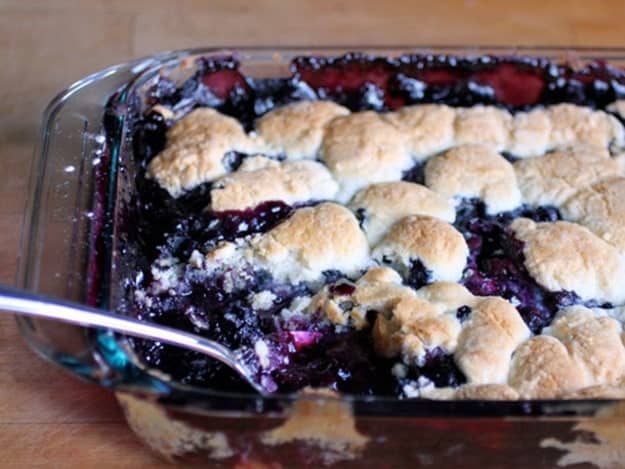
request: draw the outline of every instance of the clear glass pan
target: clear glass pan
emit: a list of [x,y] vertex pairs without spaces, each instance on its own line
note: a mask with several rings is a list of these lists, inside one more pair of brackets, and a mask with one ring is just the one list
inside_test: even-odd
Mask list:
[[[22,317],[17,320],[24,337],[37,352],[82,377],[117,391],[132,427],[161,454],[188,462],[205,462],[207,457],[228,466],[239,462],[293,465],[339,464],[358,467],[365,461],[372,465],[397,466],[428,464],[452,464],[460,459],[468,466],[500,465],[514,459],[519,464],[552,467],[568,448],[567,443],[585,435],[588,450],[605,450],[606,458],[614,457],[614,447],[625,447],[625,441],[606,436],[606,425],[621,425],[624,436],[623,402],[606,400],[502,402],[474,401],[440,402],[342,396],[311,392],[300,395],[265,398],[190,387],[171,381],[160,372],[145,368],[133,355],[124,339],[102,331],[93,331],[49,321]],[[121,300],[121,279],[128,247],[119,220],[132,193],[133,163],[127,125],[130,113],[141,109],[144,92],[162,74],[179,83],[195,72],[195,57],[230,54],[225,50],[197,49],[162,54],[108,68],[76,83],[53,99],[44,114],[41,138],[35,153],[17,282],[19,287],[53,296],[106,307],[117,306]],[[460,56],[489,54],[502,55],[518,54],[540,56],[575,64],[600,58],[617,67],[625,67],[625,49],[482,48],[400,47],[392,48],[351,48],[380,56],[396,56],[407,53],[455,54]],[[244,48],[236,51],[243,73],[253,77],[288,77],[290,60],[299,55],[343,55],[347,49],[302,49]],[[581,449],[571,446],[581,462],[588,462]]]

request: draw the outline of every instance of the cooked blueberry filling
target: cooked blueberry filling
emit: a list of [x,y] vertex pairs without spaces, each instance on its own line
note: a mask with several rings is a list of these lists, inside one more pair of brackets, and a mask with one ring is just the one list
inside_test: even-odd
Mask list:
[[447,386],[456,387],[466,382],[466,378],[457,366],[452,356],[446,353],[440,348],[436,348],[426,353],[424,364],[416,369],[420,376],[424,376],[430,380],[438,387],[443,387]]
[[133,152],[136,158],[145,165],[165,147],[166,141],[166,132],[168,125],[164,116],[157,111],[151,111],[146,115],[139,119],[135,125],[135,129],[133,137]]
[[406,373],[401,373],[404,375],[398,379],[399,388],[397,392],[401,396],[405,396],[410,397],[406,387],[416,388],[431,385],[438,387],[456,387],[466,383],[466,378],[455,362],[452,355],[448,354],[440,346],[427,351],[421,363],[416,363],[406,368]]
[[463,276],[462,282],[473,294],[481,296],[501,296],[515,305],[530,329],[535,333],[540,333],[543,327],[548,326],[559,308],[580,302],[578,297],[573,292],[549,292],[536,283],[524,266],[523,243],[517,240],[507,227],[512,220],[520,216],[530,218],[536,221],[555,221],[561,218],[557,209],[553,207],[540,207],[536,208],[522,207],[512,212],[503,213],[496,216],[487,216],[483,202],[476,200],[465,200],[459,205],[455,225],[465,237],[470,253],[466,269]]
[[195,249],[205,252],[222,241],[231,241],[251,234],[264,232],[276,225],[292,213],[293,208],[281,202],[266,202],[252,210],[216,212],[205,211],[194,217],[190,217],[179,222],[174,232],[167,237],[166,244],[163,253],[170,253],[180,259],[187,259]]
[[[370,333],[354,331],[337,332],[331,328],[319,331],[313,338],[306,337],[306,345],[301,347],[291,354],[288,366],[277,366],[270,374],[280,390],[294,391],[306,386],[327,387],[344,392],[360,394],[389,394],[392,390],[392,380],[390,374],[390,366],[387,361],[377,357],[373,351]],[[283,339],[279,338],[279,343],[283,343]]]
[[[141,166],[137,178],[137,241],[145,258],[139,264],[141,275],[133,271],[136,315],[140,318],[200,334],[234,348],[246,348],[249,361],[256,368],[260,382],[270,391],[291,392],[307,386],[321,386],[356,394],[392,394],[410,397],[410,387],[458,387],[467,381],[451,354],[440,347],[431,348],[417,361],[401,365],[403,371],[396,373],[397,359],[381,358],[374,346],[371,330],[337,326],[320,314],[307,314],[294,307],[299,298],[312,296],[319,288],[304,283],[292,284],[275,281],[270,272],[243,264],[210,270],[202,268],[204,256],[224,241],[235,241],[266,232],[291,216],[304,203],[292,206],[277,199],[244,211],[208,212],[212,183],[204,183],[174,199],[154,181],[145,178],[145,166],[166,146],[166,133],[172,122],[157,110],[136,119],[133,137],[134,154]],[[199,106],[210,106],[239,120],[246,130],[253,130],[254,120],[279,106],[302,100],[330,99],[352,110],[389,111],[408,104],[435,102],[458,106],[492,104],[511,109],[524,109],[539,104],[571,102],[602,108],[624,93],[617,80],[603,80],[609,73],[600,65],[590,66],[584,76],[540,59],[459,58],[408,55],[399,59],[373,59],[357,54],[336,58],[298,58],[292,63],[293,76],[285,79],[254,79],[242,76],[234,59],[204,59],[197,74],[178,87],[163,77],[148,91],[148,103],[167,105],[178,117]],[[480,200],[463,200],[457,205],[454,227],[462,233],[469,248],[469,258],[461,282],[475,296],[500,296],[512,302],[534,334],[549,326],[559,308],[582,303],[576,292],[544,290],[530,275],[524,264],[523,243],[515,238],[508,225],[518,216],[540,222],[562,219],[556,207],[523,207],[491,217]],[[226,368],[198,354],[153,342],[136,340],[136,350],[149,366],[156,367],[183,383],[229,390],[246,387]],[[321,281],[335,297],[351,296],[357,288],[340,270],[325,270]],[[404,284],[415,290],[432,283],[432,273],[416,258],[404,273]],[[248,155],[233,151],[226,153],[222,162],[228,171],[236,171]],[[403,180],[423,184],[425,163],[419,162],[403,173]],[[466,305],[457,308],[455,316],[461,324],[471,319],[472,309]],[[361,228],[366,228],[367,212],[362,208],[354,212]],[[380,312],[367,310],[365,319],[372,326]],[[585,306],[608,308],[612,304],[589,301]],[[354,306],[350,300],[338,305],[344,311]],[[503,154],[511,162],[515,155]]]
[[340,102],[350,109],[368,110],[381,111],[386,109],[384,91],[379,87],[373,83],[365,83],[360,87],[356,93],[347,93],[344,98],[339,98],[337,102]]

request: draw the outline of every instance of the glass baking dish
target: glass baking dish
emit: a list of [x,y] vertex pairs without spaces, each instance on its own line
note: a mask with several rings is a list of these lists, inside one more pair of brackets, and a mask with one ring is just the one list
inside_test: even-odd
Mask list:
[[[16,320],[26,340],[37,352],[81,377],[114,390],[132,427],[145,442],[165,457],[190,464],[211,461],[227,467],[242,464],[272,467],[339,464],[346,467],[383,466],[455,465],[499,467],[514,460],[519,466],[552,467],[557,464],[589,463],[607,467],[625,459],[625,403],[613,400],[539,401],[438,401],[342,396],[323,391],[307,391],[295,396],[260,397],[185,386],[140,363],[123,337],[46,320],[21,317]],[[55,98],[46,109],[31,178],[17,283],[20,288],[105,308],[123,308],[122,273],[132,257],[127,208],[133,193],[134,169],[128,123],[134,113],[143,111],[145,91],[163,74],[179,84],[196,71],[196,57],[232,55],[226,50],[198,49],[161,54],[109,68],[77,82]],[[618,67],[625,67],[625,49],[472,48],[406,47],[387,48],[349,48],[354,51],[394,57],[405,53],[469,55],[530,55],[577,64],[599,59]],[[342,48],[302,49],[245,48],[235,52],[245,74],[252,77],[288,77],[290,60],[299,55],[337,56],[348,52]]]

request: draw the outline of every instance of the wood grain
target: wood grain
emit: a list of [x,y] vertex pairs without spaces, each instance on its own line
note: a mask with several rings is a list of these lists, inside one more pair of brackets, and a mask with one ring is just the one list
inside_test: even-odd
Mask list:
[[[605,0],[600,2],[537,0],[510,2],[490,0],[391,1],[353,0],[335,2],[316,0],[289,2],[274,0],[245,1],[239,0],[180,0],[98,1],[0,0],[0,101],[2,105],[0,119],[0,281],[13,283],[30,163],[42,109],[55,92],[84,75],[111,64],[163,50],[197,46],[268,45],[345,45],[448,44],[594,46],[625,46],[622,21],[625,16],[625,1]],[[79,381],[39,359],[23,344],[11,316],[1,315],[0,320],[0,466],[5,467],[131,467],[160,465],[129,431],[110,392]]]

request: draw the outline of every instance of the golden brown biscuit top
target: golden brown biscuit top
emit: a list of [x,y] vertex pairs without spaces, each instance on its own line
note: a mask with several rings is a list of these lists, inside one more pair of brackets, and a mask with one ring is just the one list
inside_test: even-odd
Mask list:
[[456,362],[467,378],[469,384],[506,383],[512,354],[518,345],[530,336],[530,331],[514,306],[504,299],[495,297],[477,300],[471,307],[471,314],[463,326],[454,355]]
[[[272,110],[257,120],[255,132],[248,135],[237,120],[210,108],[197,108],[179,120],[168,130],[166,147],[149,165],[147,175],[153,178],[175,198],[202,183],[209,182],[231,171],[225,157],[231,152],[247,154],[260,153],[272,156],[284,155],[289,159],[322,158],[341,185],[339,200],[345,202],[359,189],[373,183],[398,180],[413,163],[453,147],[468,144],[486,145],[497,151],[506,151],[520,158],[539,155],[558,147],[588,144],[605,148],[625,148],[625,133],[621,124],[607,113],[569,104],[562,104],[512,115],[496,107],[479,105],[471,108],[456,108],[432,104],[408,106],[391,113],[360,112],[350,115],[347,109],[331,101],[298,101]],[[168,117],[176,116],[169,108],[159,106],[157,111]],[[624,106],[618,100],[610,109],[617,113]]]
[[331,203],[323,203],[318,205],[298,210],[289,218],[253,241],[254,254],[259,260],[277,278],[293,282],[302,281],[319,281],[324,271],[333,269],[353,275],[365,267],[368,261],[369,247],[364,233],[360,230],[357,220],[349,210],[337,204]]
[[512,210],[520,205],[521,199],[513,166],[494,150],[488,146],[475,144],[455,147],[441,155],[434,157],[427,162],[425,169],[425,183],[429,188],[445,197],[479,198],[483,200],[489,214]]
[[586,144],[603,147],[608,147],[612,142],[622,148],[624,140],[623,127],[614,117],[602,111],[595,111],[586,107],[569,104],[557,104],[546,109],[551,121],[550,144],[551,148],[580,144]]
[[256,146],[253,140],[247,136],[242,126],[236,119],[224,115],[210,108],[198,108],[174,124],[167,133],[167,144],[164,150],[151,161],[148,167],[147,175],[153,178],[173,196],[177,196],[185,191],[193,188],[202,183],[213,180],[225,174],[228,170],[224,162],[224,158],[228,152],[236,151],[243,152],[253,152]]
[[575,193],[560,209],[562,214],[565,219],[581,224],[589,229],[598,236],[619,250],[620,254],[625,254],[625,178],[621,176],[601,181]]
[[255,207],[264,201],[282,201],[290,205],[307,201],[324,200],[332,200],[336,194],[338,186],[325,166],[315,161],[287,161],[253,170],[245,168],[222,178],[216,181],[211,190],[211,209],[216,211],[235,210],[242,210]]
[[557,339],[551,336],[541,335],[532,338],[522,343],[515,351],[512,360],[508,382],[519,394],[522,399],[553,399],[586,386],[584,373],[580,366],[570,355],[566,347]]
[[460,280],[469,252],[465,239],[453,226],[441,220],[432,217],[413,215],[402,219],[391,227],[388,233],[380,242],[374,250],[371,256],[379,262],[388,264],[407,274],[410,270],[413,262],[420,261],[430,273],[430,281],[445,281],[454,282]]
[[367,311],[374,310],[382,314],[389,314],[402,301],[414,302],[418,301],[413,290],[401,284],[401,278],[398,273],[389,268],[383,267],[375,267],[370,269],[356,282],[340,281],[338,285],[349,284],[353,289],[335,288],[331,285],[325,286],[312,298],[306,310],[309,314],[316,313],[321,313],[329,319],[332,323],[343,326],[349,324],[358,329],[366,328],[371,326],[366,317]]
[[590,384],[615,385],[625,376],[625,348],[621,339],[622,328],[618,321],[610,317],[604,316],[599,316],[591,310],[582,306],[572,306],[561,311],[548,329],[544,333],[552,335],[557,338],[564,344],[573,360],[577,362],[584,372],[586,382]]
[[584,300],[592,299],[619,304],[625,301],[625,291],[621,286],[625,278],[625,264],[617,250],[585,228],[578,224],[562,221],[551,223],[536,223],[526,218],[518,218],[512,222],[511,227],[517,238],[525,243],[523,250],[525,258],[525,265],[532,276],[539,284],[549,291],[573,291]]
[[534,206],[543,205],[551,205],[559,207],[577,192],[597,182],[619,175],[621,171],[617,162],[609,156],[608,152],[605,148],[585,145],[558,150],[545,156],[535,157],[518,161],[513,165],[524,202]]
[[476,105],[470,108],[458,108],[456,112],[456,118],[454,123],[455,133],[455,145],[477,144],[490,146],[499,151],[503,150],[508,146],[510,129],[512,124],[512,117],[507,111],[491,106]]
[[371,111],[365,111],[352,114],[334,119],[327,125],[325,135],[321,149],[321,157],[341,186],[338,201],[347,202],[355,192],[369,184],[401,180],[402,172],[413,166],[413,161],[406,148],[404,136],[397,128],[381,118],[379,114]]
[[283,154],[289,159],[315,158],[322,142],[326,126],[332,119],[349,114],[348,109],[331,101],[301,101],[276,108],[264,115],[256,121],[255,128],[260,138],[268,147],[271,154]]
[[410,215],[428,215],[452,223],[455,218],[455,210],[453,204],[447,199],[421,185],[403,181],[375,184],[369,186],[356,194],[348,206],[360,217],[362,227],[365,231],[371,245],[376,245],[390,228],[401,219]]
[[385,118],[399,129],[406,137],[406,146],[415,159],[422,160],[434,154],[454,146],[455,142],[454,123],[456,116],[456,111],[447,105],[425,104],[404,107],[395,112],[387,114]]

